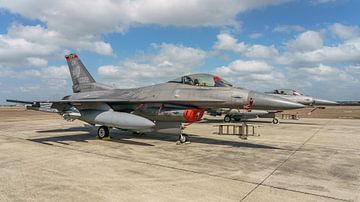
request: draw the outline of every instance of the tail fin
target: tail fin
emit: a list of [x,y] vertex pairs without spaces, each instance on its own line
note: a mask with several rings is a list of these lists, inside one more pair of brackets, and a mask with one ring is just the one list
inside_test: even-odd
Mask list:
[[74,93],[90,91],[105,90],[111,89],[111,87],[96,83],[96,82],[76,54],[70,54],[65,56],[70,72],[73,84],[72,88]]

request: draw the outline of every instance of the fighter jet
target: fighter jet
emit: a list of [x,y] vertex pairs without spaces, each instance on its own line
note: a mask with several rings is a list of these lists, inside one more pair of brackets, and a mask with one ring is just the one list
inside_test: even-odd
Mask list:
[[305,106],[304,105],[276,96],[261,93],[238,87],[234,87],[228,82],[217,76],[206,74],[195,74],[183,76],[165,83],[137,88],[127,89],[116,89],[103,84],[97,83],[87,70],[76,54],[70,54],[65,56],[70,72],[73,84],[73,93],[60,100],[50,101],[36,101],[30,102],[9,99],[8,102],[14,102],[28,104],[28,109],[51,112],[55,112],[61,115],[67,120],[73,120],[78,119],[98,127],[97,134],[99,138],[109,138],[109,128],[115,128],[140,133],[154,131],[162,133],[167,133],[178,134],[180,143],[189,142],[189,137],[182,133],[183,123],[192,123],[200,120],[206,110],[214,108],[220,108],[224,107],[233,108],[239,108],[247,107],[253,109],[281,110],[301,108]]
[[291,89],[275,89],[274,91],[265,93],[277,96],[291,100],[295,102],[301,103],[301,104],[313,106],[314,105],[335,105],[339,103],[333,101],[322,99],[316,98],[309,96],[304,95],[302,94],[298,91]]
[[[290,100],[310,107],[314,107],[310,113],[318,109],[325,109],[324,106],[335,105],[339,103],[333,101],[322,99],[316,98],[309,96],[304,95],[297,91],[292,89],[275,89],[274,91],[265,93],[276,96]],[[273,110],[247,110],[225,109],[218,109],[217,111],[217,115],[225,114],[224,121],[229,122],[232,120],[238,121],[252,119],[259,117],[262,118],[273,118],[272,123],[277,124],[280,122],[276,117],[276,113],[283,111]],[[214,111],[210,111],[211,116],[215,114]]]

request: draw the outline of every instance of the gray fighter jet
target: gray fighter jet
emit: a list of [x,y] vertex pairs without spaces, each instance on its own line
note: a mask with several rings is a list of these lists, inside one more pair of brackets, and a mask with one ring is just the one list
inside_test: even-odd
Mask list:
[[219,77],[208,74],[195,74],[183,76],[165,83],[138,88],[126,89],[116,89],[96,82],[87,70],[76,54],[65,55],[69,67],[71,76],[73,83],[73,94],[66,96],[61,100],[53,101],[35,101],[31,102],[14,100],[6,100],[9,102],[14,102],[28,104],[28,109],[60,113],[64,119],[69,120],[79,119],[90,124],[99,126],[98,131],[98,137],[103,138],[109,137],[109,128],[116,128],[136,132],[146,132],[155,131],[163,133],[175,133],[179,135],[179,142],[183,143],[189,141],[188,135],[182,134],[183,123],[192,123],[200,120],[207,109],[220,108],[242,108],[245,106],[252,109],[281,110],[301,108],[305,106],[304,105],[281,98],[277,96],[269,95],[241,88],[234,87],[228,82]]
[[307,96],[302,94],[298,91],[291,89],[275,89],[274,91],[265,93],[277,96],[291,100],[295,102],[301,103],[301,104],[313,106],[314,105],[335,105],[339,103],[333,101],[322,99],[317,98],[309,96]]
[[[229,122],[232,120],[238,121],[252,119],[259,117],[260,118],[273,118],[272,123],[277,124],[280,122],[276,117],[276,113],[282,112],[277,110],[247,110],[225,109],[217,109],[217,111],[210,111],[210,115],[218,115],[225,114],[224,121]],[[304,95],[297,91],[292,89],[275,89],[274,91],[265,93],[276,96],[290,100],[314,108],[310,113],[318,109],[325,109],[324,106],[335,105],[339,103],[333,101],[316,98],[309,96]]]

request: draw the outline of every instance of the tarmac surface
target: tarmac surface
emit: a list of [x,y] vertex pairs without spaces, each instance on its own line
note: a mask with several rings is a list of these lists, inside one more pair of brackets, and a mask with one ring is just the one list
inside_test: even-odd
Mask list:
[[260,126],[259,131],[262,136],[250,136],[247,141],[232,135],[217,135],[216,120],[212,119],[191,125],[184,130],[191,138],[191,144],[176,145],[177,136],[156,134],[135,135],[117,130],[111,130],[112,137],[110,141],[96,140],[96,129],[86,128],[81,121],[67,122],[58,115],[24,110],[17,108],[0,108],[0,201],[360,201],[360,119],[319,119],[303,118],[299,120],[281,120],[281,124],[275,125],[262,121],[252,123]]

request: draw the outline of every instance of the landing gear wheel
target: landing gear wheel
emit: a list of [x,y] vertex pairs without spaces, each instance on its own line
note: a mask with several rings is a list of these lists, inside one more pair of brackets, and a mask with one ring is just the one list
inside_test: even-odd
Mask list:
[[189,143],[190,143],[189,136],[185,134],[180,134],[179,137],[178,141],[180,144]]
[[273,118],[272,123],[275,124],[279,124],[279,120],[277,118]]
[[231,116],[227,115],[224,117],[224,122],[231,122]]
[[100,128],[99,126],[98,132],[97,134],[100,139],[107,138],[109,137],[109,130],[107,126],[101,126]]

